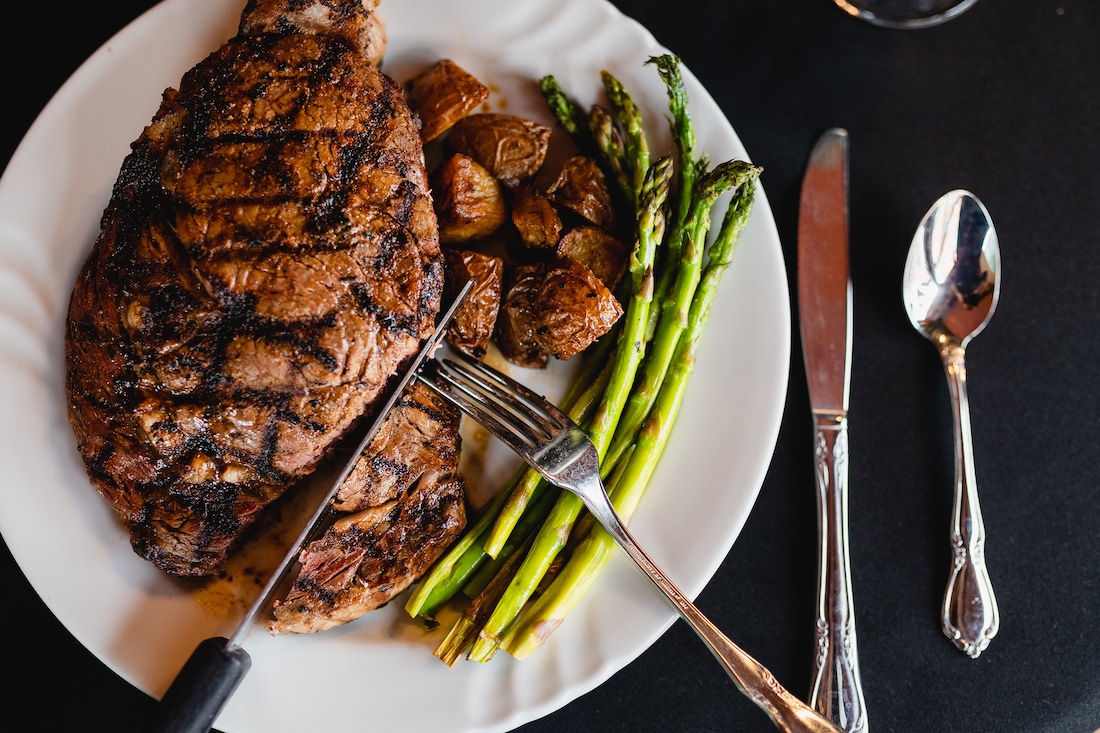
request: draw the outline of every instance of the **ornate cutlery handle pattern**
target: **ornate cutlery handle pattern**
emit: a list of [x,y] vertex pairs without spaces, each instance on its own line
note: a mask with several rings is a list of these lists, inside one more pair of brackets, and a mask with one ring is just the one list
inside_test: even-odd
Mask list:
[[819,546],[818,599],[813,683],[810,700],[813,707],[848,733],[866,733],[868,729],[865,703],[860,680],[849,556],[847,496],[848,482],[848,431],[846,417],[838,414],[815,414],[815,472],[818,506]]
[[610,503],[604,507],[585,500],[586,505],[598,517],[605,528],[679,612],[685,621],[705,644],[740,690],[769,716],[778,730],[784,733],[838,733],[838,729],[824,715],[807,705],[783,687],[770,671],[739,647],[717,628],[673,583],[636,542],[616,515]]
[[970,658],[977,658],[989,644],[999,629],[999,613],[990,577],[985,562],[985,529],[978,498],[969,408],[966,387],[966,373],[963,347],[955,346],[942,350],[943,362],[947,376],[952,405],[955,437],[955,488],[950,538],[952,549],[952,565],[942,608],[942,629],[949,639]]

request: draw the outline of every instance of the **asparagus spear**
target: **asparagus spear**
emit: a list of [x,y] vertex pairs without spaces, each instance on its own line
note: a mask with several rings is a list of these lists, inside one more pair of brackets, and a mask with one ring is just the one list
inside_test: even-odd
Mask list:
[[633,294],[627,306],[623,330],[619,337],[619,351],[604,396],[594,414],[588,431],[602,459],[606,451],[646,350],[645,336],[653,295],[654,280],[653,267],[658,246],[663,239],[665,228],[665,212],[664,205],[668,195],[672,170],[672,160],[664,156],[651,165],[641,190],[640,207],[637,219],[637,239],[628,262]]
[[481,567],[477,571],[462,587],[463,594],[472,598],[479,594],[515,552],[518,546],[524,543],[546,519],[553,504],[554,494],[544,490],[533,496],[530,503],[515,525],[502,548],[496,553],[490,553],[491,559]]
[[605,165],[611,174],[625,200],[633,206],[637,204],[631,171],[632,166],[628,159],[624,139],[610,112],[599,105],[594,105],[590,111],[588,119],[589,131]]
[[[637,239],[631,259],[630,271],[634,294],[627,308],[623,329],[619,336],[616,356],[603,397],[587,429],[601,457],[606,450],[644,352],[644,338],[652,292],[652,269],[655,253],[664,231],[664,205],[668,192],[671,174],[671,160],[664,156],[652,165],[643,184],[640,209],[637,219]],[[579,498],[566,492],[562,492],[510,585],[501,598],[471,650],[469,658],[475,661],[488,661],[495,652],[500,636],[512,623],[529,599],[552,561],[561,550],[583,505]]]
[[[544,485],[540,476],[532,469],[524,466],[493,498],[482,510],[476,523],[468,527],[460,538],[432,567],[428,574],[420,580],[405,606],[410,616],[430,616],[450,599],[490,559],[497,557],[530,501],[534,500]],[[598,342],[587,356],[582,369],[562,400],[563,407],[572,420],[583,422],[593,409],[611,370],[605,362],[608,350],[614,348],[613,340],[604,338]]]
[[[454,624],[443,641],[434,652],[435,656],[445,662],[448,666],[452,666],[461,654],[467,649],[477,636],[479,629],[506,588],[511,575],[523,556],[523,552],[515,552],[503,562],[484,587],[471,601],[464,610],[458,621]],[[530,545],[530,536],[524,543],[523,550]]]
[[540,79],[539,88],[548,106],[558,122],[571,136],[582,153],[597,156],[618,187],[625,200],[633,206],[637,203],[637,193],[633,176],[633,169],[622,134],[610,111],[599,105],[593,105],[587,116],[562,90],[558,82],[551,74]]
[[634,440],[635,435],[652,406],[672,359],[682,334],[689,322],[689,310],[702,269],[706,240],[711,221],[711,209],[718,198],[725,192],[744,183],[753,167],[741,161],[731,160],[718,165],[699,180],[690,206],[676,279],[660,308],[660,320],[653,338],[652,350],[646,359],[639,377],[639,383],[630,396],[618,424],[620,428],[611,447],[607,452],[608,460],[614,463]]
[[564,93],[555,77],[549,74],[539,80],[540,92],[558,123],[572,138],[582,153],[589,155],[598,154],[620,186],[626,184],[624,192],[633,204],[634,198],[629,176],[625,168],[627,164],[625,144],[608,110],[597,105],[593,106],[588,115]]
[[622,125],[626,157],[634,195],[630,197],[639,212],[642,208],[642,192],[650,166],[650,153],[641,112],[621,82],[607,70],[602,70],[601,75],[604,88],[611,104],[612,112]]
[[[624,523],[632,516],[665,447],[694,367],[700,339],[722,276],[730,264],[737,241],[751,208],[759,168],[745,165],[748,171],[727,211],[690,309],[689,325],[682,335],[668,377],[661,386],[651,414],[647,419],[617,481],[610,485],[612,501]],[[521,660],[542,644],[593,584],[614,552],[615,542],[602,528],[597,528],[581,543],[550,586],[510,629],[501,640],[501,648]]]
[[[579,424],[585,424],[596,406],[610,378],[613,359],[609,357],[609,349],[613,354],[614,340],[605,336],[585,361],[584,367],[576,379],[572,388],[562,401],[562,408],[571,419]],[[485,535],[483,547],[492,558],[498,556],[527,507],[545,488],[545,482],[537,471],[527,467]]]
[[587,130],[588,125],[582,110],[564,93],[555,77],[548,75],[540,79],[539,84],[540,91],[559,124],[580,144],[585,138],[581,135],[582,131]]
[[[413,617],[432,614],[452,597],[483,563],[489,559],[480,543],[480,538],[486,531],[509,496],[508,488],[502,488],[482,510],[477,521],[466,529],[460,537],[433,565],[427,574],[421,578],[405,605],[406,612]],[[517,474],[512,481],[516,482],[522,474]]]
[[[680,59],[674,55],[666,54],[648,59],[647,64],[655,65],[668,93],[670,115],[670,128],[677,150],[678,172],[679,176],[675,194],[674,214],[664,253],[665,259],[657,285],[655,299],[660,303],[674,279],[685,227],[689,214],[696,181],[701,176],[705,174],[708,167],[704,160],[702,170],[696,164],[694,127],[689,113],[687,94],[680,71]],[[650,331],[655,330],[658,313],[656,309],[651,315]]]
[[[406,611],[411,616],[431,616],[468,582],[488,562],[500,554],[514,528],[524,515],[529,503],[535,500],[545,484],[538,473],[529,467],[523,467],[493,498],[482,510],[476,523],[466,529],[462,536],[432,567],[428,574],[420,580],[406,604]],[[610,364],[602,365],[600,359],[592,358],[563,399],[567,414],[576,421],[583,422],[591,411],[610,374]],[[550,509],[547,505],[537,519],[541,522]],[[592,357],[597,357],[604,353],[604,348],[597,348]],[[600,373],[593,378],[592,369],[600,367]]]

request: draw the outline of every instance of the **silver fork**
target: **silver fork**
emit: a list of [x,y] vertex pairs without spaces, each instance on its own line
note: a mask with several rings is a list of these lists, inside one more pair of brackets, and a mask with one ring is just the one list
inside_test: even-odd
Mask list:
[[509,377],[481,363],[463,357],[429,361],[417,377],[505,443],[551,483],[578,496],[589,511],[659,589],[712,652],[741,691],[768,714],[779,730],[791,733],[841,733],[839,729],[780,685],[771,672],[726,637],[673,583],[638,545],[617,515],[600,478],[597,450],[587,434],[547,400]]

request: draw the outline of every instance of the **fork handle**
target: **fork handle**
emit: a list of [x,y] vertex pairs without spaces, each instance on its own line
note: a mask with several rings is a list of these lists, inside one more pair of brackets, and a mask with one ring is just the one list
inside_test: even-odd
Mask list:
[[847,419],[842,413],[815,414],[814,450],[818,516],[818,585],[816,633],[810,701],[816,709],[848,733],[866,733],[868,726],[859,670],[849,555],[848,504],[848,470],[849,460]]
[[779,730],[788,733],[841,733],[839,729],[783,687],[769,670],[724,635],[675,585],[641,548],[626,529],[609,503],[605,506],[593,506],[591,502],[586,501],[590,510],[618,543],[665,596],[717,659],[741,691],[770,716]]

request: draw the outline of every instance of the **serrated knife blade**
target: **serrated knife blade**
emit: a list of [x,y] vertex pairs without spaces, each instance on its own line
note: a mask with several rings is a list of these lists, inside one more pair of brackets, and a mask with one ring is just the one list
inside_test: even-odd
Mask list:
[[867,733],[867,715],[860,681],[849,557],[848,506],[848,414],[852,353],[852,287],[849,271],[848,220],[848,132],[838,127],[825,131],[813,146],[803,180],[799,208],[797,269],[800,333],[813,423],[814,459],[819,531],[818,560],[818,601],[811,704],[818,712],[849,733]]

